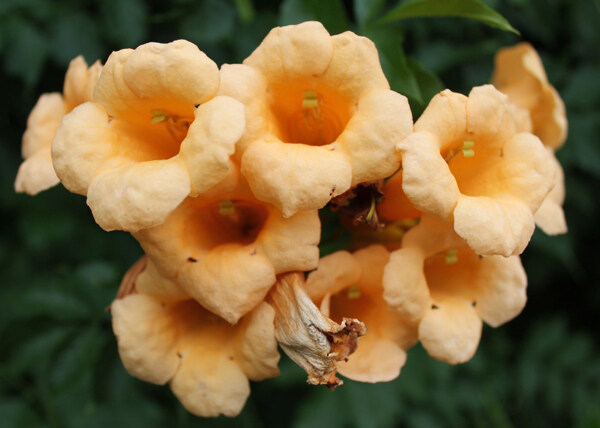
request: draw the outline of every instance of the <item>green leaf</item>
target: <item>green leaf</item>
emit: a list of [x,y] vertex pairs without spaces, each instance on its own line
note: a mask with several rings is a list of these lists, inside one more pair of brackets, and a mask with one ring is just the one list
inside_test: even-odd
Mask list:
[[1,427],[8,428],[42,427],[47,425],[42,425],[40,419],[35,413],[23,400],[13,399],[13,398],[7,400],[4,396],[3,399],[0,403]]
[[245,23],[252,22],[255,16],[255,12],[254,7],[251,0],[234,0],[239,16],[241,21]]
[[148,9],[145,2],[138,0],[104,0],[101,4],[102,29],[107,39],[119,46],[119,48],[134,48],[147,38],[148,28]]
[[224,39],[233,32],[235,24],[236,11],[228,2],[216,0],[205,0],[207,1],[197,2],[197,8],[182,20],[179,28],[183,37],[198,44],[209,43],[214,43]]
[[26,86],[31,87],[37,83],[48,54],[48,49],[47,36],[40,31],[37,27],[28,22],[14,21],[9,26],[6,44],[5,62],[6,72],[14,76],[17,76],[23,80]]
[[406,0],[400,4],[397,8],[389,12],[382,20],[384,22],[390,22],[408,18],[429,17],[461,17],[476,20],[493,27],[519,34],[517,30],[511,26],[509,22],[498,13],[483,3],[479,0]]
[[340,0],[286,0],[281,4],[279,21],[280,25],[290,25],[313,20],[321,22],[331,34],[337,34],[345,31],[349,28],[345,10]]
[[39,365],[44,361],[52,358],[59,347],[63,345],[66,341],[75,331],[75,327],[69,327],[57,326],[46,331],[41,332],[28,341],[24,341],[15,351],[11,353],[11,358],[9,362],[10,376],[17,376]]
[[354,10],[354,15],[359,27],[363,27],[370,22],[380,13],[382,9],[385,4],[385,0],[353,0]]
[[70,61],[79,55],[83,55],[89,64],[103,57],[104,53],[104,49],[100,40],[99,29],[99,24],[95,21],[91,19],[89,15],[79,12],[70,11],[59,15],[52,25],[52,49],[53,59],[60,65],[66,68]]
[[74,382],[85,373],[92,372],[102,349],[109,337],[106,333],[95,326],[91,326],[82,331],[62,353],[57,358],[50,374],[51,384],[57,391],[66,388],[72,382]]
[[390,28],[377,28],[366,31],[364,35],[368,37],[375,43],[379,53],[382,68],[389,82],[392,89],[404,95],[410,99],[420,104],[424,101],[416,77],[408,63],[402,44],[403,40],[402,32],[396,29],[390,32]]
[[409,58],[408,61],[408,65],[414,76],[417,82],[421,96],[421,103],[417,106],[411,106],[415,120],[420,115],[431,99],[434,96],[446,88],[443,82],[439,79],[437,75],[423,68],[423,66],[416,60]]

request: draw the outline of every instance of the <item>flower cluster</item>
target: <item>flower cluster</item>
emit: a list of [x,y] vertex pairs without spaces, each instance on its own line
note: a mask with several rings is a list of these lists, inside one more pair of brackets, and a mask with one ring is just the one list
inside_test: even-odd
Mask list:
[[[362,382],[390,381],[398,376],[411,346],[420,341],[432,357],[454,364],[465,362],[476,353],[483,321],[495,327],[517,316],[526,303],[526,277],[518,256],[527,245],[536,224],[549,234],[567,232],[562,209],[564,178],[553,152],[565,141],[566,125],[564,107],[532,47],[524,44],[498,52],[492,84],[474,88],[468,96],[446,90],[435,96],[415,124],[406,98],[390,89],[373,42],[349,31],[332,37],[319,22],[308,22],[274,29],[243,63],[218,66],[190,42],[150,43],[112,53],[103,67],[97,63],[88,69],[82,58],[74,59],[66,75],[64,93],[43,95],[31,114],[23,140],[24,159],[14,187],[32,194],[60,182],[70,191],[84,195],[97,223],[104,229],[129,231],[146,253],[125,275],[111,310],[120,355],[126,369],[135,377],[157,384],[168,384],[187,410],[199,416],[237,415],[249,395],[249,383],[278,375],[279,346],[308,373],[308,382],[334,388],[341,383],[335,373]],[[319,258],[320,225],[319,210],[335,208],[364,245],[353,252],[341,251]],[[367,233],[356,222],[375,227]]]

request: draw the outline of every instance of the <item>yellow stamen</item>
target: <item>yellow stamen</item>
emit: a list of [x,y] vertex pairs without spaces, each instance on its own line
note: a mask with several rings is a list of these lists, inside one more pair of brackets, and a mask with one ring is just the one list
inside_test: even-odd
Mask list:
[[347,298],[350,299],[356,299],[360,297],[361,296],[361,292],[358,286],[354,285],[352,286],[350,286],[347,291]]
[[474,145],[474,141],[464,141],[462,149],[463,155],[465,157],[474,157],[475,154],[473,149]]
[[154,124],[159,123],[165,121],[168,117],[164,111],[160,110],[153,110],[151,111],[152,119],[151,121],[153,125]]
[[446,254],[446,263],[449,264],[453,264],[457,262],[458,260],[458,255],[457,257],[458,250],[454,248],[453,249],[449,249]]
[[222,200],[218,202],[219,210],[219,214],[222,215],[234,215],[235,213],[235,208],[234,203],[230,200]]
[[305,109],[313,109],[318,107],[318,102],[319,102],[317,93],[313,90],[304,90],[303,95],[304,97],[302,103],[302,108]]

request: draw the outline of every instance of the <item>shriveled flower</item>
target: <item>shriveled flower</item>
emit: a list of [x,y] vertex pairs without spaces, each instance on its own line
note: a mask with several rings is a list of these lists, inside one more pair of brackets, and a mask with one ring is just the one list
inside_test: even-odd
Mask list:
[[526,304],[526,276],[518,256],[505,257],[501,256],[482,257],[477,254],[452,230],[452,226],[431,215],[425,214],[420,223],[406,234],[403,240],[402,248],[393,252],[383,274],[384,299],[409,320],[418,323],[418,339],[432,357],[453,364],[466,362],[475,354],[481,335],[482,320],[495,328],[518,315]]
[[128,291],[120,294],[110,307],[114,332],[117,337],[120,357],[127,371],[134,376],[145,381],[157,384],[169,383],[173,392],[187,410],[198,416],[211,417],[220,415],[235,416],[241,411],[250,392],[249,380],[260,380],[278,375],[279,356],[274,330],[274,309],[263,302],[234,326],[206,310],[193,299],[171,302],[136,291],[135,273],[126,280]]
[[360,338],[358,349],[348,361],[340,362],[338,366],[339,373],[351,379],[366,382],[390,381],[397,377],[406,360],[406,350],[415,343],[417,334],[415,323],[409,321],[384,301],[382,280],[384,268],[388,262],[390,254],[382,245],[371,245],[352,254],[345,251],[340,251],[322,258],[316,271],[310,273],[306,282],[306,291],[313,301],[321,307],[321,311],[338,323],[345,317],[359,318],[367,328],[366,334]]
[[52,165],[51,152],[51,144],[62,119],[67,113],[80,104],[92,100],[94,88],[102,67],[98,60],[88,68],[87,64],[82,56],[78,56],[70,62],[65,77],[63,93],[51,93],[43,94],[38,100],[27,120],[27,127],[22,140],[22,156],[24,160],[19,168],[15,182],[15,191],[34,195],[59,183],[59,180]]
[[300,272],[291,272],[279,276],[275,285],[270,292],[267,299],[275,311],[275,333],[277,340],[286,354],[308,373],[307,382],[314,385],[326,385],[331,391],[344,382],[335,376],[339,365],[346,361],[356,351],[358,344],[358,338],[364,335],[366,330],[364,323],[354,318],[342,318],[339,324],[326,316],[316,307],[306,292],[304,274]]
[[555,169],[550,156],[538,138],[530,133],[520,132],[520,124],[506,96],[490,85],[473,88],[468,97],[446,90],[435,96],[416,124],[414,133],[397,146],[402,155],[403,190],[415,207],[421,211],[435,214],[445,221],[453,223],[454,229],[476,253],[483,255],[500,254],[506,256],[522,253],[534,230],[534,214],[554,185]]
[[511,47],[502,49],[497,52],[495,59],[495,67],[492,82],[497,89],[508,95],[510,102],[524,109],[529,112],[533,127],[532,133],[537,135],[545,145],[557,149],[565,142],[567,134],[567,121],[564,103],[555,89],[548,81],[541,59],[535,50],[529,43],[523,42]]
[[392,174],[398,167],[394,146],[412,131],[412,117],[406,98],[391,90],[380,65],[377,50],[371,41],[348,31],[332,37],[319,22],[306,22],[301,24],[273,29],[254,52],[240,65],[224,65],[221,69],[221,94],[232,96],[245,104],[247,128],[237,147],[237,155],[241,160],[241,169],[258,199],[274,204],[288,217],[301,210],[321,208],[332,198],[361,182],[383,178]]
[[62,183],[71,191],[87,196],[88,203],[98,224],[106,230],[120,229],[134,231],[158,225],[187,197],[198,195],[221,181],[232,167],[230,157],[244,129],[244,113],[242,104],[229,97],[214,97],[219,87],[219,73],[216,64],[190,42],[179,40],[168,44],[148,43],[133,50],[126,49],[111,53],[97,83],[93,102],[83,104],[65,117],[52,145],[52,155],[55,169]]
[[154,273],[171,281],[177,288],[171,285],[167,291],[158,290],[151,277],[143,279],[148,284],[146,289],[165,296],[182,289],[212,312],[233,323],[262,301],[280,273],[315,269],[319,256],[320,222],[316,210],[304,211],[285,219],[276,207],[256,200],[243,180],[237,186],[230,188],[219,186],[197,198],[188,198],[159,226],[134,233],[155,268]]

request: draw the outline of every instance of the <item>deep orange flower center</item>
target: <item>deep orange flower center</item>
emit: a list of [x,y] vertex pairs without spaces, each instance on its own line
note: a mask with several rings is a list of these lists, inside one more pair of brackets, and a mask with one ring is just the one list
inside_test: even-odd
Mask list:
[[325,145],[335,141],[343,131],[352,113],[353,108],[350,103],[334,91],[329,88],[303,81],[304,82],[293,82],[284,88],[277,88],[272,91],[271,110],[275,118],[276,135],[284,142],[317,146]]
[[220,200],[198,207],[189,213],[193,214],[188,219],[187,231],[185,239],[192,241],[192,245],[205,250],[209,250],[223,244],[234,243],[246,245],[256,240],[268,217],[268,211],[263,205],[243,200]]

